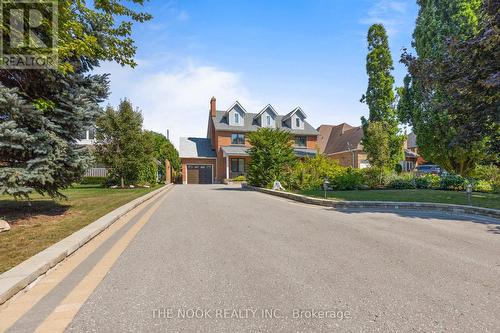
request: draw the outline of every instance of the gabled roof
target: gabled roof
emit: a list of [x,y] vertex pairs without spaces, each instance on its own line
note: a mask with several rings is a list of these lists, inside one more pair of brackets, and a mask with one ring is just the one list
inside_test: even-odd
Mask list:
[[231,107],[226,110],[226,113],[228,113],[237,106],[246,114],[247,112],[245,108],[237,101],[231,106]]
[[411,132],[407,137],[407,148],[417,148],[417,140],[416,136],[414,132]]
[[273,107],[269,104],[267,106],[262,109],[259,113],[255,115],[254,119],[256,119],[263,115],[262,114],[268,110],[272,110],[270,111],[276,115],[274,116],[278,116],[278,114]]
[[[258,125],[256,121],[254,121],[255,113],[246,113],[244,116],[244,126],[232,126],[228,124],[226,111],[217,111],[215,117],[212,117],[213,123],[215,130],[222,131],[243,132],[249,132],[256,131],[262,127]],[[276,128],[283,130],[288,131],[293,134],[300,135],[318,135],[319,133],[306,121],[304,121],[304,129],[292,129],[285,124],[283,120],[283,116],[278,115],[276,118]]]
[[328,155],[351,150],[357,150],[362,149],[361,141],[363,137],[363,131],[361,126],[357,127],[353,127],[347,123],[343,123],[335,126],[329,125],[321,125],[319,129],[320,133],[318,144],[321,152]]
[[295,113],[300,112],[302,114],[303,118],[307,118],[307,116],[303,110],[299,107],[298,107],[294,109],[293,110],[283,117],[283,121],[285,121],[292,117]]

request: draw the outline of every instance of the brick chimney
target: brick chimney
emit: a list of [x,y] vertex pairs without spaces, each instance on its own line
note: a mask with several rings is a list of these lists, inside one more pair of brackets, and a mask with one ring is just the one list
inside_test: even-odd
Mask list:
[[212,97],[210,101],[210,116],[212,117],[216,117],[216,98],[214,97]]

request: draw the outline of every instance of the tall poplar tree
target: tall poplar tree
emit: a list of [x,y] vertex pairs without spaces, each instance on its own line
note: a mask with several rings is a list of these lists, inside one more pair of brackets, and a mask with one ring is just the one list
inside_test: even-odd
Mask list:
[[394,79],[391,73],[393,69],[393,61],[391,55],[386,31],[382,24],[374,24],[369,28],[367,40],[368,40],[368,54],[366,60],[366,68],[368,76],[368,87],[366,92],[362,97],[361,102],[366,103],[369,108],[369,118],[361,117],[364,135],[362,142],[364,148],[372,165],[383,168],[393,168],[402,158],[402,138],[399,134],[398,123],[394,106],[395,101],[395,97],[393,89]]

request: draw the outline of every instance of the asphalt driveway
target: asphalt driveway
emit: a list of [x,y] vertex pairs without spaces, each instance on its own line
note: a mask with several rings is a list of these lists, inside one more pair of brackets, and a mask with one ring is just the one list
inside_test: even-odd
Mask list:
[[415,331],[441,331],[500,332],[500,226],[485,218],[459,218],[434,213],[404,212],[397,213],[354,211],[339,212],[323,207],[310,206],[263,194],[227,186],[184,185],[175,187],[160,207],[131,242],[81,308],[66,331],[73,332],[261,332],[375,331],[390,332]]

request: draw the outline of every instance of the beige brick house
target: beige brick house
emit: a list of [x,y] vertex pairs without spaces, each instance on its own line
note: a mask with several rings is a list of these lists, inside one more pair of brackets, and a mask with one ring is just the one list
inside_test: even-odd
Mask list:
[[[363,136],[363,130],[361,126],[355,127],[345,123],[338,125],[322,125],[317,129],[319,133],[318,140],[318,145],[320,152],[333,159],[338,160],[340,165],[347,167],[360,168],[365,168],[371,166],[364,151],[361,143]],[[416,144],[416,137],[414,133],[410,133],[405,141],[404,146],[405,160],[400,162],[403,170],[410,171],[420,164],[426,162],[418,155],[418,148]]]

